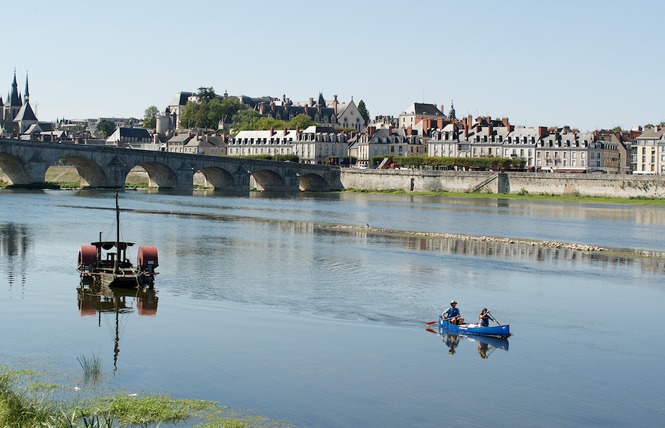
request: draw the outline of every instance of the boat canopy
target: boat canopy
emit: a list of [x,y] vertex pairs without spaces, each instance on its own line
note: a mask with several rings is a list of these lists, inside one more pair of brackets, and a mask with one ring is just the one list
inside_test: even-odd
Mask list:
[[[91,242],[91,245],[100,248],[100,247],[105,250],[109,250],[116,247],[116,242],[114,241],[100,241],[96,242]],[[127,247],[135,245],[133,244],[135,243],[129,242],[119,241],[118,244],[118,248],[121,250],[125,250]]]

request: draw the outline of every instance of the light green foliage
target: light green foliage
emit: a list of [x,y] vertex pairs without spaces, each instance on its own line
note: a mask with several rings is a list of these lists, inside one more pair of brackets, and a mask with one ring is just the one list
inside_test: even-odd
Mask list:
[[243,105],[235,98],[227,98],[221,99],[217,97],[212,87],[208,88],[202,86],[197,94],[197,100],[188,102],[183,110],[180,119],[180,126],[186,128],[196,128],[217,130],[224,119],[234,116],[238,111],[245,110],[247,107]]
[[303,130],[311,126],[315,124],[309,115],[302,113],[290,119],[288,126],[291,129],[298,129]]
[[255,111],[247,109],[238,111],[233,118],[233,126],[234,130],[238,131],[243,130],[251,130],[256,129],[256,123],[259,119],[259,114]]
[[114,122],[104,119],[100,121],[99,121],[97,125],[96,130],[98,133],[104,137],[107,137],[111,135],[116,130],[116,126]]
[[84,373],[84,382],[86,383],[90,382],[97,383],[101,378],[101,361],[99,357],[94,355],[89,359],[83,355],[77,358],[78,361]]
[[435,167],[447,169],[462,168],[473,170],[491,170],[498,171],[502,169],[522,169],[527,161],[522,158],[480,158],[436,157],[432,157],[425,155],[418,155],[416,156],[376,156],[372,158],[373,165],[377,165],[382,161],[384,157],[388,157],[398,167],[408,167],[417,168],[422,166],[427,167]]
[[151,106],[146,109],[144,113],[143,124],[144,128],[155,128],[156,126],[156,118],[159,112],[158,108],[155,106]]

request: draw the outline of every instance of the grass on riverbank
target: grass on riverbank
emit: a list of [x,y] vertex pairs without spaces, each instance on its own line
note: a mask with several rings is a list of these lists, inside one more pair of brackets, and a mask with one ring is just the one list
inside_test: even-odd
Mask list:
[[472,193],[462,192],[433,191],[429,192],[410,192],[399,189],[382,190],[362,189],[357,189],[349,188],[342,192],[356,193],[379,194],[407,195],[422,196],[430,196],[485,199],[503,199],[526,200],[532,201],[539,200],[573,202],[607,203],[626,204],[665,205],[665,198],[652,198],[640,197],[630,198],[604,197],[573,195],[535,194],[524,193],[512,194],[483,193],[479,192]]
[[118,394],[82,399],[72,399],[56,398],[54,392],[63,391],[65,387],[39,381],[39,374],[30,370],[9,370],[5,367],[0,367],[0,426],[21,428],[25,427],[60,428],[70,428],[156,427],[162,424],[182,424],[202,428],[222,427],[227,428],[238,428],[286,426],[260,417],[234,416],[233,411],[220,408],[215,402],[199,400],[176,399],[166,395],[137,395]]

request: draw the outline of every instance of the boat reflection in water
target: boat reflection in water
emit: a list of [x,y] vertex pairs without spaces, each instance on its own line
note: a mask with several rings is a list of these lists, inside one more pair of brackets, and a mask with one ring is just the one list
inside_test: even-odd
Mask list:
[[115,314],[114,358],[114,371],[117,370],[117,365],[120,349],[119,345],[120,333],[120,317],[130,313],[136,309],[138,316],[156,316],[157,312],[158,298],[154,287],[142,287],[131,289],[105,286],[96,281],[82,279],[77,291],[79,312],[81,316],[89,316],[98,315],[98,327],[102,325],[102,313]]
[[462,335],[448,331],[443,328],[438,332],[428,327],[426,331],[439,335],[444,345],[448,348],[448,352],[451,356],[455,355],[460,344],[461,343],[471,342],[476,345],[477,351],[482,359],[487,359],[497,348],[505,351],[509,351],[509,343],[508,339],[488,336],[468,335]]

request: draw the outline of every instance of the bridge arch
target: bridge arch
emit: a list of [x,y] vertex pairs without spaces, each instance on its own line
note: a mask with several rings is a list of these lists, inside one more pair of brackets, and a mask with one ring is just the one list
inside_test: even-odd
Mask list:
[[330,187],[324,178],[320,175],[313,173],[301,175],[299,186],[300,190],[304,191],[321,192],[325,192],[330,190]]
[[23,184],[29,184],[33,181],[31,176],[25,168],[22,161],[18,158],[7,153],[0,153],[0,168],[9,181],[8,184],[12,185]]
[[109,186],[108,180],[103,168],[95,161],[85,157],[75,156],[63,156],[58,160],[72,165],[76,169],[81,181],[81,187],[104,187]]
[[286,190],[285,181],[281,175],[271,170],[250,171],[251,177],[250,182],[250,186],[262,191],[281,191]]
[[143,162],[136,165],[144,168],[148,175],[149,181],[148,188],[174,189],[178,189],[178,179],[176,173],[168,166],[160,163],[152,162]]
[[228,171],[222,168],[216,167],[205,167],[198,171],[203,177],[204,187],[211,187],[217,190],[236,190],[236,183],[232,174]]

